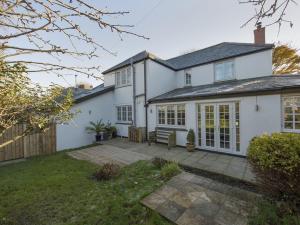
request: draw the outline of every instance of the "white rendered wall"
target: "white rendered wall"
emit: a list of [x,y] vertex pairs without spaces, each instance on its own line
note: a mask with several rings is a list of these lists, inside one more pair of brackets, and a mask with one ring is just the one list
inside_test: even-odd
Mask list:
[[[170,103],[168,104],[177,104],[186,103],[186,126],[183,128],[187,131],[177,131],[177,145],[182,146],[186,146],[186,137],[188,129],[192,129],[197,133],[197,126],[196,103],[214,103],[225,102],[240,101],[240,126],[241,148],[241,152],[232,152],[233,154],[246,155],[249,142],[253,137],[266,133],[281,132],[281,99],[280,95],[264,95],[266,96],[232,98],[208,100],[204,100],[183,102]],[[151,104],[149,107],[149,111],[148,116],[149,120],[148,123],[149,131],[154,131],[157,124],[156,106],[160,104]],[[259,106],[259,111],[255,111],[256,104],[260,105]],[[162,104],[164,105],[169,103]]]
[[176,88],[176,78],[175,73],[174,71],[151,60],[147,60],[147,68],[146,72],[147,80],[147,99],[149,99],[167,92],[172,90]]
[[255,77],[268,76],[272,75],[272,50],[268,50],[268,51],[259,52],[257,53],[243,56],[235,58],[235,70],[237,77],[237,79],[242,79],[251,78]]
[[[244,79],[264,76],[268,76],[272,75],[272,50],[265,51],[238,57],[233,58],[234,62],[234,67],[236,79]],[[192,75],[192,85],[194,86],[214,83],[214,63],[194,67],[189,69]],[[176,71],[177,88],[181,88],[184,87],[184,70]]]
[[81,111],[70,121],[67,124],[57,125],[57,151],[65,149],[80,147],[86,145],[92,144],[95,139],[94,134],[88,134],[85,129],[89,124],[90,121],[96,121],[102,119],[105,123],[109,121],[114,122],[111,111],[113,107],[113,96],[112,92],[109,92],[94,98],[85,101],[75,105],[72,108],[72,112],[76,112],[79,110]]

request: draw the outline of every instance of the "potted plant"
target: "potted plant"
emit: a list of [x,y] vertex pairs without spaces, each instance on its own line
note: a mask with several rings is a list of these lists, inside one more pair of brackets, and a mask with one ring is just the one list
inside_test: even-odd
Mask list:
[[117,136],[117,130],[115,126],[112,126],[110,122],[109,122],[105,125],[105,129],[107,133],[107,135],[109,139],[113,138]]
[[188,132],[187,137],[187,142],[186,146],[188,151],[190,152],[194,151],[195,147],[195,134],[193,130],[194,129],[190,129]]
[[101,119],[100,121],[94,122],[90,121],[90,126],[88,126],[86,127],[86,131],[89,133],[93,133],[97,134],[95,136],[96,142],[100,142],[102,140],[105,129],[105,125],[102,121]]

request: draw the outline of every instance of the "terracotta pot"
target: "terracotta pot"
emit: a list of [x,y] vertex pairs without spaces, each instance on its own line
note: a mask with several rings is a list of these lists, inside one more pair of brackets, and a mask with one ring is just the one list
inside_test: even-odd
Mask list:
[[186,145],[187,151],[192,152],[195,150],[195,145],[193,144],[187,143]]

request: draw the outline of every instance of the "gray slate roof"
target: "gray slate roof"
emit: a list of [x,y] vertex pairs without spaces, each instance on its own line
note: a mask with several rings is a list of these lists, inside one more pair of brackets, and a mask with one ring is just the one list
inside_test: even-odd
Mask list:
[[272,48],[275,46],[272,44],[260,44],[240,43],[228,42],[224,42],[219,44],[206,48],[186,54],[179,56],[166,60],[164,60],[146,51],[141,52],[108,69],[102,73],[105,74],[137,62],[141,61],[145,59],[151,59],[171,69],[175,70],[179,70],[209,63],[217,61],[231,58],[243,55],[254,53],[260,51],[264,51]]
[[73,92],[75,103],[79,103],[86,100],[100,95],[108,92],[114,90],[114,85],[110,86],[104,87],[104,84],[101,84],[90,90],[84,90],[80,89],[79,92],[76,90]]
[[280,91],[294,89],[298,88],[298,91],[300,91],[300,75],[272,75],[270,76],[260,77],[247,79],[230,81],[219,83],[204,85],[188,87],[180,88],[150,99],[149,102],[157,102],[178,101],[185,100],[194,99],[217,98],[228,97],[236,95],[250,95],[257,94],[261,92],[270,92],[275,93],[275,91]]

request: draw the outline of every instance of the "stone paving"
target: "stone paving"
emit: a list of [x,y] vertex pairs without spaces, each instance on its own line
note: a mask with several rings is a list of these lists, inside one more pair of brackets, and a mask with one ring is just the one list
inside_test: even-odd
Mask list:
[[169,151],[165,145],[161,144],[153,144],[150,146],[146,143],[141,144],[129,142],[126,138],[123,139],[119,138],[105,142],[104,146],[106,145],[118,147],[124,150],[139,153],[153,157],[158,157],[167,160],[175,161],[184,166],[195,168],[200,170],[223,175],[233,178],[251,183],[255,183],[255,177],[252,171],[252,169],[246,158],[244,158],[233,156],[209,152],[205,151],[197,150],[193,152],[187,152],[185,148],[181,147],[171,148]]
[[117,164],[121,166],[129,165],[130,164],[136,162],[140,160],[150,160],[154,157],[152,156],[146,155],[144,154],[131,151],[127,151],[126,149],[122,149],[122,148],[110,145],[100,145],[88,148],[69,152],[67,154],[74,158],[81,160],[86,160],[99,165],[102,165],[106,163],[112,163]]
[[257,194],[218,182],[210,179],[184,172],[181,173],[173,178],[162,187],[142,200],[142,204],[154,210],[171,221],[179,225],[247,225],[247,217],[252,210],[254,210],[253,204],[260,197]]

